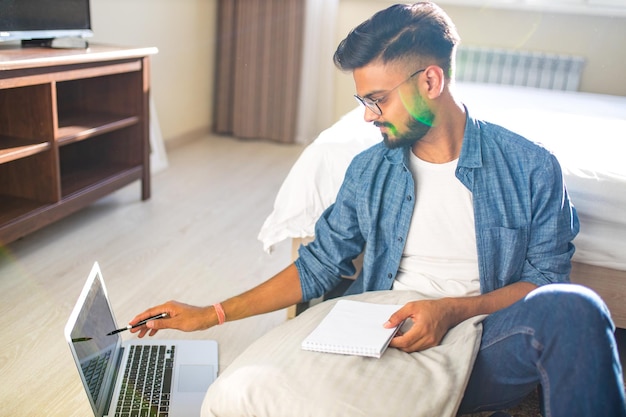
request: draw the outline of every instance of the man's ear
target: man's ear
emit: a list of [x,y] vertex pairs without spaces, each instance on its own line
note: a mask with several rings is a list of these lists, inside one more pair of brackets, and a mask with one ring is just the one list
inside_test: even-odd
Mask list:
[[432,100],[438,98],[442,94],[444,87],[445,82],[444,72],[442,68],[436,65],[432,65],[426,68],[424,77],[426,81],[428,90],[427,91],[427,97]]

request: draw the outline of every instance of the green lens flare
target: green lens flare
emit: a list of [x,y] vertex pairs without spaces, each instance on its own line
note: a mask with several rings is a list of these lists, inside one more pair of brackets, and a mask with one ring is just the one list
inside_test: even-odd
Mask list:
[[409,112],[413,118],[415,120],[429,127],[433,127],[433,118],[431,113],[427,112],[421,115],[413,112]]
[[403,94],[400,94],[400,98],[402,103],[404,107],[413,119],[429,127],[433,127],[433,120],[434,116],[429,110],[421,96],[422,95],[414,96],[409,95],[406,99]]

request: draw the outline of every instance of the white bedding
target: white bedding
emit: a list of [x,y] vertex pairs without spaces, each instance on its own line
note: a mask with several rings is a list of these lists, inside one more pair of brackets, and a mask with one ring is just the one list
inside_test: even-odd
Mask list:
[[[626,97],[559,91],[500,85],[460,83],[456,87],[458,96],[467,105],[471,115],[499,124],[551,149],[560,161],[571,198],[578,212],[582,230],[575,241],[577,249],[573,259],[579,262],[626,271],[626,162]],[[286,178],[276,198],[273,211],[266,220],[258,236],[267,252],[273,245],[285,239],[313,236],[315,223],[325,208],[333,203],[348,164],[355,155],[381,139],[377,128],[363,121],[363,107],[358,107],[345,115],[306,148]]]

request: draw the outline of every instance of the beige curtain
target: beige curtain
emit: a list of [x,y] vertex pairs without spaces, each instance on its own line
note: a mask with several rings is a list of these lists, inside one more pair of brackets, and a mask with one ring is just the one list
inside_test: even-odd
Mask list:
[[240,138],[265,139],[286,143],[295,141],[302,54],[302,47],[305,0],[219,0],[218,13],[218,31],[217,60],[214,111],[214,129],[217,133],[233,135]]

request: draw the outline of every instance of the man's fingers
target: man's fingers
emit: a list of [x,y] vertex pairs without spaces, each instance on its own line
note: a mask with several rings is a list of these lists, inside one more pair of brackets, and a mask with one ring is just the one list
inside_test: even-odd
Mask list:
[[383,326],[386,328],[391,328],[395,327],[399,325],[409,317],[409,314],[407,314],[406,309],[406,305],[391,315],[387,322],[385,322]]
[[155,320],[148,321],[145,325],[146,327],[156,334],[157,331],[163,329],[174,328],[173,323],[174,319],[170,317],[166,317],[166,318]]

